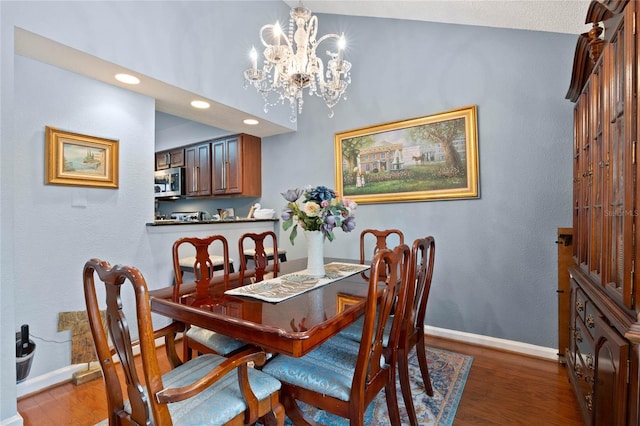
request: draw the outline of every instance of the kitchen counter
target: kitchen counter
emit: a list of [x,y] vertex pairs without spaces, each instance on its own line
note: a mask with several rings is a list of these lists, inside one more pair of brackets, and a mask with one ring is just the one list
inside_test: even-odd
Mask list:
[[227,239],[229,246],[229,255],[234,264],[234,269],[238,271],[240,260],[240,255],[238,247],[238,240],[244,233],[259,233],[267,231],[273,231],[277,233],[279,219],[249,219],[243,218],[235,220],[180,221],[162,220],[148,223],[145,230],[148,238],[148,248],[146,252],[152,257],[152,264],[158,277],[162,277],[158,283],[154,283],[154,287],[169,286],[173,282],[172,247],[175,241],[184,237],[193,237],[204,238],[215,234],[222,235]]
[[146,226],[164,226],[187,225],[195,225],[210,224],[223,225],[239,223],[271,222],[276,222],[280,220],[278,218],[268,219],[258,219],[238,218],[240,219],[224,220],[199,220],[201,221],[193,220],[188,221],[170,220],[156,220],[156,221],[147,223]]

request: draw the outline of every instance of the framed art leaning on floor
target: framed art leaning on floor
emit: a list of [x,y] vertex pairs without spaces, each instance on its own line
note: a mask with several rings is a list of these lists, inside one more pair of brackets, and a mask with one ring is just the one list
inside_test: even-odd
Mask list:
[[476,109],[475,105],[433,115],[343,132],[335,135],[336,176],[336,192],[361,204],[478,198],[478,147]]

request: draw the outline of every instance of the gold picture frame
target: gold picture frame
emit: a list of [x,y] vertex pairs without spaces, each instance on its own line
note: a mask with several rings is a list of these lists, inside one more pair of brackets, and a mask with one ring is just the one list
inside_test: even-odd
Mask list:
[[109,188],[118,188],[119,141],[74,133],[60,130],[46,125],[45,138],[45,184]]
[[478,198],[478,162],[477,107],[473,105],[443,113],[343,132],[335,134],[336,180],[336,192],[360,204],[426,201]]
[[349,294],[341,293],[337,293],[336,298],[337,305],[336,309],[338,314],[342,312],[349,307],[358,303],[365,299],[364,297],[354,296]]

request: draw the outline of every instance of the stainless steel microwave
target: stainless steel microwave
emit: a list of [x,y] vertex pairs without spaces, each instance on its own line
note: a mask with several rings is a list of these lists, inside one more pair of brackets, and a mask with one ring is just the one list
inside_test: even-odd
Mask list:
[[177,167],[164,170],[159,170],[154,173],[155,180],[154,185],[155,198],[178,198],[185,194],[184,168]]

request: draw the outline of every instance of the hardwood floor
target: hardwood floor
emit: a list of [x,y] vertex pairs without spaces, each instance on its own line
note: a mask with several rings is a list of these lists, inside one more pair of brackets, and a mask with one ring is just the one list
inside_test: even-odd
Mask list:
[[[577,402],[563,366],[556,362],[532,358],[478,346],[428,336],[427,342],[430,346],[471,355],[474,359],[455,418],[454,426],[473,425],[529,425],[562,426],[583,425]],[[106,418],[106,398],[101,379],[78,386],[68,383],[18,400],[18,411],[23,418],[25,426],[91,426]]]

